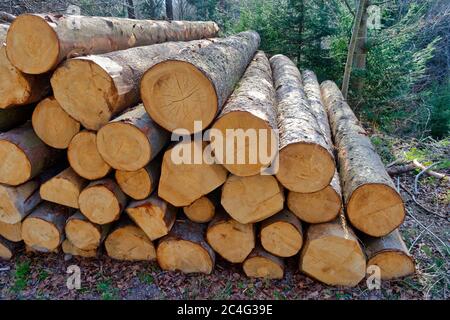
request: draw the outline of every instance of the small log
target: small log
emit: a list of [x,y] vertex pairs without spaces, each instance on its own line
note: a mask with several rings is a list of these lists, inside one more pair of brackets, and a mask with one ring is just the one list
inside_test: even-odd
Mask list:
[[99,256],[99,249],[85,250],[80,249],[75,246],[67,239],[65,239],[62,244],[62,250],[65,254],[73,256],[77,256],[85,258],[95,258]]
[[180,271],[184,273],[201,273],[210,274],[213,270],[215,262],[215,256],[214,252],[204,239],[206,226],[194,223],[188,220],[177,220],[169,234],[160,240],[157,249],[157,259],[158,263],[163,270],[176,271]]
[[247,277],[255,278],[276,279],[282,279],[284,275],[284,261],[280,258],[269,253],[265,251],[260,247],[256,247],[250,254],[243,264],[243,270]]
[[0,132],[4,132],[10,130],[23,124],[30,119],[34,109],[35,105],[28,105],[20,107],[5,109],[0,109]]
[[68,218],[65,227],[65,232],[66,236],[72,245],[81,250],[88,251],[96,250],[103,242],[108,234],[110,225],[100,225],[93,223],[90,221],[78,211],[74,214]]
[[9,260],[14,257],[23,245],[23,243],[21,242],[13,242],[6,239],[1,236],[0,237],[0,260]]
[[80,194],[79,199],[79,207],[82,214],[88,218],[91,222],[102,225],[118,220],[127,203],[127,198],[115,181],[109,178],[104,179],[91,182]]
[[84,130],[74,136],[74,137],[69,144],[67,154],[70,165],[79,176],[89,180],[95,180],[103,178],[109,174],[112,169],[103,159],[97,149],[96,136],[96,132]]
[[243,224],[259,222],[275,214],[283,209],[284,199],[284,194],[283,189],[274,176],[264,175],[258,175],[247,177],[239,177],[231,174],[223,186],[222,190],[221,203],[224,208],[234,219]]
[[221,256],[228,261],[234,263],[242,263],[254,248],[255,246],[255,226],[252,224],[242,224],[233,219],[223,211],[215,216],[213,220],[209,224],[206,234],[206,238],[210,246]]
[[114,169],[128,171],[136,171],[146,166],[152,159],[156,157],[169,140],[169,133],[160,127],[149,117],[142,104],[121,115],[108,124],[102,127],[97,134],[97,147],[100,154],[105,161]]
[[176,218],[177,208],[158,197],[155,193],[148,198],[144,200],[131,202],[126,211],[128,215],[145,233],[152,241],[160,238],[168,234],[174,223]]
[[283,211],[262,222],[260,229],[260,238],[262,247],[268,252],[279,257],[290,257],[296,255],[300,250],[303,244],[303,235],[301,222],[299,220],[296,216],[287,210],[283,210]]
[[73,169],[69,167],[57,175],[41,185],[40,190],[41,199],[51,202],[70,207],[78,209],[79,208],[78,199],[81,192],[88,182],[84,179],[77,175]]
[[0,236],[1,236],[6,239],[13,242],[19,242],[23,240],[22,238],[21,231],[22,224],[23,223],[19,222],[13,224],[5,223],[1,221],[0,222]]
[[211,221],[215,215],[216,209],[220,204],[220,187],[205,196],[203,196],[191,203],[190,205],[183,207],[183,211],[187,218],[192,221],[198,223],[205,223]]

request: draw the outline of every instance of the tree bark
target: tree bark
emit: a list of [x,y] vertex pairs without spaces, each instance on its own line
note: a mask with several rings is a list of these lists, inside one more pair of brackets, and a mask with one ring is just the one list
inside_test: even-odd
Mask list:
[[0,133],[8,131],[23,124],[30,119],[34,109],[34,105],[29,105],[18,108],[0,109]]
[[377,237],[386,235],[394,230],[404,221],[405,211],[403,202],[387,172],[379,156],[370,141],[365,130],[360,125],[358,120],[344,99],[336,84],[330,81],[325,81],[321,86],[322,97],[328,112],[330,123],[338,153],[340,179],[343,185],[343,194],[345,202],[347,215],[349,220],[355,228],[369,235]]
[[93,223],[86,218],[82,213],[78,211],[68,218],[65,227],[65,233],[68,239],[72,245],[81,250],[86,251],[94,251],[99,248],[105,239],[108,234],[110,228],[110,224],[104,225],[100,225]]
[[[148,70],[143,76],[140,87],[142,100],[147,111],[154,121],[171,132],[181,128],[185,130],[183,134],[199,132],[211,124],[234,89],[254,55],[259,45],[260,39],[256,32],[249,31],[225,38],[213,40],[214,43],[204,47],[190,47],[173,56],[159,58],[157,63]],[[202,121],[196,128],[194,121]]]
[[19,222],[13,224],[5,223],[1,221],[0,222],[0,236],[10,241],[14,242],[18,242],[22,241],[21,228],[22,224],[23,223]]
[[172,0],[165,0],[166,15],[168,20],[173,20],[174,16],[173,15],[173,4]]
[[284,260],[267,252],[262,248],[258,246],[251,252],[248,258],[244,261],[243,266],[244,273],[249,277],[252,278],[278,279],[282,279],[284,275]]
[[126,7],[127,11],[127,15],[129,19],[136,19],[134,3],[133,4],[133,0],[126,0],[127,2]]
[[[12,23],[7,36],[7,53],[10,60],[15,66],[23,72],[31,74],[39,74],[47,72],[53,69],[63,60],[72,57],[93,54],[99,54],[136,47],[171,41],[186,41],[217,36],[218,26],[213,22],[197,22],[181,21],[175,22],[148,20],[139,20],[110,17],[99,17],[77,16],[45,14],[25,14],[20,16]],[[23,43],[29,44],[25,47]]]

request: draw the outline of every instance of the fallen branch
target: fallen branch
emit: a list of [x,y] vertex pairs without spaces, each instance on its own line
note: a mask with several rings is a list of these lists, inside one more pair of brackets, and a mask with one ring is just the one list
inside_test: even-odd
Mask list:
[[417,159],[414,159],[413,162],[412,162],[415,167],[418,168],[422,170],[426,170],[426,173],[438,179],[440,179],[449,178],[444,174],[440,173],[430,170],[429,170],[431,166],[427,169],[424,165],[418,162]]
[[[395,165],[399,162],[395,161],[387,165],[387,171],[389,175],[393,176],[398,175],[417,169],[423,170],[427,168],[416,159],[415,158],[412,162],[400,165]],[[449,177],[445,174],[430,170],[428,169],[425,173],[438,179],[448,179]]]
[[422,176],[425,172],[429,171],[432,167],[436,166],[439,162],[432,164],[429,166],[423,169],[422,170],[419,174],[417,174],[414,180],[414,193],[417,194],[418,194],[418,183],[420,176]]
[[6,22],[11,23],[16,19],[16,16],[6,12],[1,11],[3,12],[0,12],[0,20],[2,20]]

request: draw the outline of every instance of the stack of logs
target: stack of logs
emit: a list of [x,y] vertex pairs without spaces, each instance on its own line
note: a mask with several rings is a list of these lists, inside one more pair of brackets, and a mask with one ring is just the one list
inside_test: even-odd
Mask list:
[[[257,32],[247,31],[225,38],[216,38],[218,29],[214,22],[176,22],[27,14],[0,28],[0,41],[5,42],[0,53],[0,257],[10,259],[24,241],[28,252],[56,252],[85,257],[98,257],[103,249],[110,258],[121,260],[156,260],[162,269],[208,273],[213,272],[216,253],[229,262],[242,264],[246,276],[278,279],[284,277],[284,258],[297,256],[301,272],[327,284],[355,286],[365,277],[368,264],[380,266],[382,280],[414,273],[414,264],[397,229],[405,217],[404,205],[367,135],[334,83],[326,80],[320,86],[313,71],[306,70],[301,73],[290,59],[280,54],[269,59],[258,48],[260,40]],[[265,157],[241,145],[229,129],[270,133],[279,143],[271,141],[261,147],[261,135],[256,135],[257,143],[269,156]],[[217,134],[207,141],[199,140],[206,128]],[[273,175],[265,172],[277,162]],[[190,154],[201,156],[194,162]],[[240,150],[244,159],[236,159]]]

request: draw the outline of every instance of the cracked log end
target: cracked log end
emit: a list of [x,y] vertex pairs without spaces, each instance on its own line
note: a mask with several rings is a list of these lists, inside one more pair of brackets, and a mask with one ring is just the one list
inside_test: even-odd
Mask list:
[[211,221],[215,214],[215,204],[207,196],[203,196],[196,200],[188,206],[183,207],[183,211],[188,218],[192,221],[198,223],[205,223]]
[[0,159],[3,159],[0,163],[0,183],[16,186],[21,184],[25,182],[31,178],[32,172],[32,166],[25,152],[14,143],[7,140],[0,140]]
[[62,251],[66,254],[75,256],[79,256],[85,258],[93,258],[97,257],[98,253],[97,249],[88,250],[84,250],[80,249],[75,246],[67,239],[63,241],[62,246]]
[[25,14],[17,17],[11,25],[7,35],[7,54],[9,59],[15,67],[25,73],[32,74],[40,74],[51,70],[58,64],[60,51],[58,38],[56,33],[47,21],[42,17],[29,14]]
[[152,191],[156,188],[157,181],[153,181],[152,177],[146,169],[147,168],[142,168],[136,171],[129,171],[117,170],[115,173],[115,178],[120,187],[125,194],[136,200],[140,200],[144,199],[150,195]]
[[201,131],[210,125],[214,119],[218,111],[218,99],[212,82],[198,69],[194,65],[182,61],[168,60],[155,65],[146,72],[142,78],[140,88],[142,100],[147,111],[154,121],[167,130],[172,132],[177,129],[182,128],[188,130],[190,134],[195,133],[194,126],[194,121],[202,121]]
[[282,259],[271,254],[258,247],[254,249],[246,260],[243,264],[243,269],[245,273],[248,277],[254,278],[277,279],[282,279],[284,275],[284,263]]
[[98,226],[92,223],[85,218],[81,219],[75,217],[71,217],[67,222],[65,228],[65,232],[67,237],[74,246],[79,249],[88,251],[97,249],[101,243],[102,239],[102,235],[101,230]]

